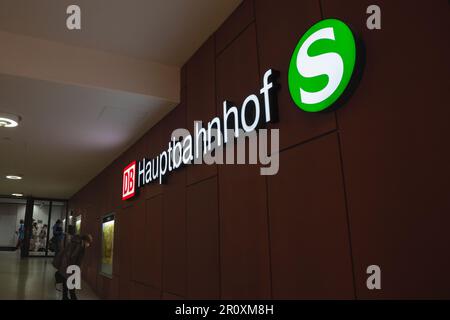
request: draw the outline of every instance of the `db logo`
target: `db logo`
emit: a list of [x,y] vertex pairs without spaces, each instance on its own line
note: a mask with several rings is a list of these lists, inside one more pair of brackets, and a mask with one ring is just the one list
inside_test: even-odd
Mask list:
[[135,194],[135,181],[136,165],[136,161],[134,161],[131,163],[124,169],[123,174],[122,196],[122,200],[126,200],[134,196]]

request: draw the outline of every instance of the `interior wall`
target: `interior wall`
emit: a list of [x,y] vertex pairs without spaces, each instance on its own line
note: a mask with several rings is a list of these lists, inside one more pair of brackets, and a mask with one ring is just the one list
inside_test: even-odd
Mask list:
[[[448,122],[450,110],[446,105],[446,72],[436,72],[449,57],[449,49],[439,30],[447,30],[448,4],[445,0],[411,4],[405,1],[377,1],[382,9],[382,30],[374,31],[366,29],[366,9],[373,1],[304,0],[294,1],[246,0],[192,57],[181,70],[181,103],[70,200],[70,209],[83,217],[82,232],[93,234],[94,244],[87,253],[83,267],[83,276],[101,297],[127,299],[222,298],[226,299],[307,298],[450,298],[450,234],[447,227],[450,223],[450,176],[448,142]],[[259,91],[262,75],[269,67],[280,71],[278,99],[280,121],[270,127],[280,129],[280,172],[274,176],[260,176],[258,167],[245,165],[187,166],[170,175],[166,184],[146,186],[134,200],[121,202],[122,169],[133,160],[154,157],[166,147],[171,131],[176,128],[192,128],[193,120],[207,121],[217,114],[224,99],[240,103],[250,94]],[[328,16],[345,20],[364,43],[366,63],[361,82],[349,101],[337,111],[315,114],[302,113],[291,101],[287,87],[287,70],[292,52],[301,35],[315,22]],[[99,275],[101,217],[110,212],[116,212],[113,279]],[[382,272],[382,290],[368,290],[366,268],[372,264],[380,265]]]
[[18,204],[0,203],[0,247],[15,247],[17,242],[17,237],[15,231],[19,228],[15,228],[19,225],[16,223],[18,216]]
[[18,203],[9,203],[6,201],[1,203],[0,204],[0,247],[15,247],[17,243],[18,237],[16,233],[18,229],[20,224],[20,220],[25,218],[25,213],[26,205]]
[[25,220],[25,218],[26,204],[18,204],[17,207],[17,215],[16,222],[17,230],[20,225],[20,220],[26,221]]

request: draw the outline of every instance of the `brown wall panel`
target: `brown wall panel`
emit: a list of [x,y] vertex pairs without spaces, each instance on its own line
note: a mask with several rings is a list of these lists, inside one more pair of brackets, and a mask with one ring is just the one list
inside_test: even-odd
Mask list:
[[132,299],[133,295],[133,291],[132,293],[133,287],[133,282],[128,279],[123,279],[121,276],[119,279],[119,299],[123,300]]
[[152,288],[152,287],[141,284],[142,283],[133,282],[132,285],[132,299],[141,300],[146,300],[161,299],[161,291],[158,289]]
[[187,121],[188,129],[192,131],[193,122],[197,120],[204,121],[208,121],[216,115],[215,102],[215,50],[214,37],[210,37],[192,57],[187,64]]
[[132,242],[133,229],[132,231],[133,220],[132,219],[135,212],[135,206],[129,206],[121,210],[119,214],[118,224],[120,224],[118,241],[119,257],[119,267],[121,282],[123,283],[131,280],[131,274],[132,266],[131,262],[132,256],[132,252],[130,249],[130,245]]
[[180,86],[182,89],[186,87],[187,81],[187,68],[186,64],[182,66],[180,72]]
[[146,253],[148,256],[148,261],[145,266],[148,276],[147,280],[149,285],[155,288],[162,289],[162,242],[163,238],[162,234],[163,204],[163,196],[160,195],[155,197],[151,198],[146,201],[146,206],[145,235],[146,233],[145,241],[147,242],[145,255]]
[[87,280],[89,284],[95,288],[97,287],[98,263],[99,251],[101,247],[99,237],[99,231],[94,228],[98,219],[96,216],[96,211],[94,206],[90,206],[82,211],[82,224],[81,228],[82,233],[89,234],[93,235],[93,242],[91,246],[85,250],[85,256],[83,260],[82,269],[82,273],[87,272]]
[[[184,185],[172,185],[170,186],[165,186],[163,201],[163,286],[165,291],[179,295],[186,296],[186,193]],[[185,175],[185,170],[181,169],[176,175]]]
[[[448,196],[450,189],[450,153],[448,147],[450,110],[442,93],[448,91],[447,73],[438,71],[442,69],[444,61],[448,61],[449,47],[438,30],[448,30],[448,2],[444,1],[410,3],[391,1],[378,1],[382,11],[382,30],[371,31],[366,28],[363,14],[371,1],[349,1],[350,6],[340,6],[334,1],[323,1],[324,17],[336,16],[349,23],[364,40],[366,48],[366,67],[359,87],[345,107],[338,111],[338,119],[342,140],[342,148],[354,253],[358,298],[442,298],[450,296],[450,259],[448,253],[450,237],[447,227],[450,223],[450,201]],[[372,264],[380,265],[382,275],[382,290],[369,291],[366,287],[366,267]]]
[[112,300],[116,300],[120,299],[119,290],[119,277],[115,276],[111,279],[111,283],[109,295],[107,298],[108,299]]
[[[180,168],[175,171],[167,175],[163,188],[163,224],[162,228],[163,240],[163,262],[162,285],[165,291],[180,295],[185,296],[186,292],[186,242],[185,235],[186,223],[185,219],[186,209],[186,196],[185,192],[186,182],[186,168]],[[169,142],[172,132],[176,128],[185,128],[186,120],[186,104],[182,103],[171,112],[161,121],[163,141]]]
[[240,109],[241,104],[248,95],[252,93],[259,93],[259,77],[258,62],[256,42],[256,32],[255,25],[251,24],[238,38],[217,57],[216,62],[216,78],[218,116],[223,119],[223,101],[227,100],[234,103]]
[[273,285],[273,297],[279,299],[323,298],[328,299],[344,298],[349,299],[354,298],[352,267],[344,193],[342,189],[343,183],[341,173],[337,134],[331,134],[306,144],[283,151],[280,155],[280,170],[277,175],[268,177],[269,211]]
[[112,285],[113,285],[112,280],[99,274],[97,274],[97,291],[101,299],[109,299],[111,295]]
[[233,12],[216,32],[216,39],[217,53],[221,52],[228,45],[254,20],[254,15],[253,0],[244,0],[234,12]]
[[[259,170],[256,166],[244,165],[220,165],[219,170],[219,187],[220,237],[222,298],[228,299],[237,298],[270,298],[270,286],[269,253],[266,196],[266,183],[265,178],[259,175]],[[255,25],[251,24],[244,32],[217,57],[216,62],[217,101],[229,100],[235,103],[238,107],[249,94],[259,92],[259,77]],[[223,113],[221,102],[218,106],[219,114]]]
[[183,297],[172,294],[167,292],[163,292],[162,295],[162,300],[179,300],[184,299]]
[[188,290],[187,297],[191,299],[216,299],[220,298],[219,247],[218,195],[217,182],[217,178],[212,178],[187,187],[187,286]]
[[222,288],[221,297],[225,299],[249,299],[254,298],[261,299],[270,298],[270,279],[267,213],[266,182],[264,177],[259,175],[259,170],[256,166],[244,165],[224,165],[219,167],[219,196],[220,230],[221,274],[221,282]]
[[97,273],[95,277],[95,289],[100,299],[105,299],[105,297],[103,287],[103,279],[105,278]]
[[[186,127],[193,135],[194,131],[194,121],[203,121],[203,127],[207,127],[207,122],[216,117],[215,74],[215,48],[214,37],[210,37],[205,43],[193,56],[187,64],[187,127]],[[210,165],[191,165],[187,167],[187,183],[190,184],[217,174],[217,167]]]
[[[186,239],[185,235],[186,223],[186,168],[180,168],[168,175],[163,188],[164,195],[163,196],[163,279],[162,283],[164,290],[178,295],[185,296],[186,292]],[[163,132],[163,139],[168,142],[173,129],[178,128],[184,128],[186,123],[186,104],[181,104],[164,119]]]
[[[103,187],[105,184],[105,176],[104,172],[102,172],[92,181],[91,188],[92,192],[93,192],[91,196],[92,197],[91,204],[94,208],[94,209],[91,214],[95,215],[95,217],[98,217],[100,211],[104,211],[102,210],[106,207],[107,193],[107,189]],[[94,198],[94,194],[96,195]]]
[[93,290],[97,291],[97,270],[96,268],[91,266],[88,266],[84,269],[82,269],[83,278],[86,273],[87,275],[87,277],[85,279]]
[[162,144],[159,152],[160,152],[168,148],[168,144],[171,139],[171,135],[174,130],[178,128],[186,128],[186,104],[185,99],[186,93],[186,89],[182,89],[181,100],[183,101],[176,107],[164,118],[160,122],[161,126]]
[[145,283],[149,283],[149,274],[146,266],[151,262],[148,247],[149,245],[147,237],[148,233],[146,222],[146,212],[145,208],[146,204],[145,199],[141,198],[140,201],[135,203],[131,217],[132,221],[132,241],[129,246],[129,251],[130,249],[132,257],[131,264],[132,267],[131,272],[131,280],[138,282]]
[[110,212],[114,211],[115,207],[114,202],[114,197],[121,194],[121,184],[119,184],[119,190],[118,192],[117,188],[113,188],[114,186],[118,184],[119,183],[113,183],[116,182],[112,180],[115,176],[115,172],[117,171],[114,165],[114,161],[103,171],[105,172],[105,176],[103,188],[104,188],[106,192],[106,196],[104,210],[103,212]]

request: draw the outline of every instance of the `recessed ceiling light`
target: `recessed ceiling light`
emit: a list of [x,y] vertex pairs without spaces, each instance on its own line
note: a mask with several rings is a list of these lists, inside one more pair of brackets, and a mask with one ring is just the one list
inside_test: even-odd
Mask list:
[[12,180],[21,180],[22,178],[22,176],[18,175],[7,175],[6,178]]
[[18,126],[20,119],[20,117],[15,115],[4,113],[0,113],[0,127],[8,127],[6,128],[14,127]]
[[12,196],[19,197],[23,197],[23,194],[19,193],[13,193]]

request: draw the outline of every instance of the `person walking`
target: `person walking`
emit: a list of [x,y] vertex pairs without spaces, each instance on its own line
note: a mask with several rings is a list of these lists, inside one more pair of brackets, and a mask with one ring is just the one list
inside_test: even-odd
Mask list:
[[77,265],[75,266],[81,267],[82,262],[85,252],[86,248],[90,247],[93,241],[92,235],[88,235],[90,234],[81,236],[75,235],[71,236],[70,240],[53,260],[53,265],[57,270],[55,274],[55,278],[57,283],[62,283],[63,287],[62,300],[77,300],[76,289],[68,289],[67,283],[67,279],[71,274],[67,273],[67,268],[72,265]]
[[16,249],[17,250],[22,248],[22,244],[24,239],[25,232],[24,221],[22,218],[20,221],[18,231],[17,229],[16,234],[18,235],[18,239],[15,250]]
[[52,237],[54,248],[55,256],[59,254],[61,241],[63,238],[64,232],[63,234],[62,222],[59,218],[55,223],[52,229],[53,231],[53,239]]

